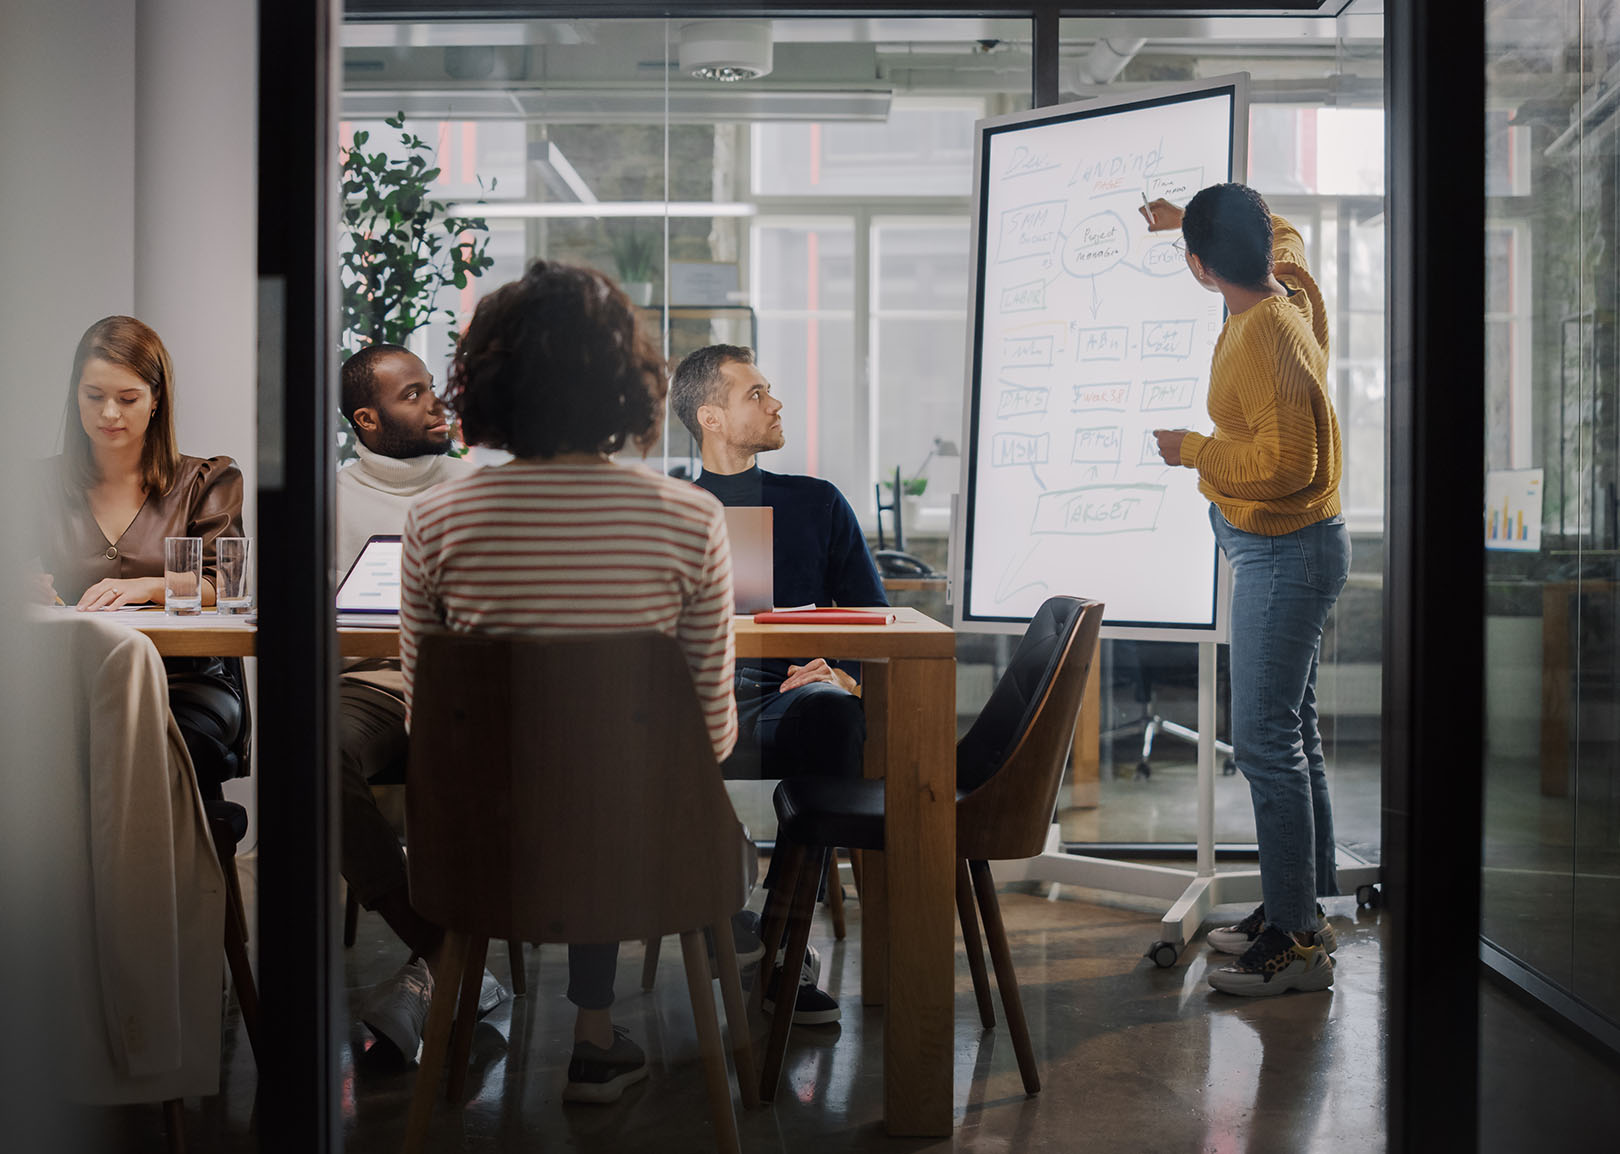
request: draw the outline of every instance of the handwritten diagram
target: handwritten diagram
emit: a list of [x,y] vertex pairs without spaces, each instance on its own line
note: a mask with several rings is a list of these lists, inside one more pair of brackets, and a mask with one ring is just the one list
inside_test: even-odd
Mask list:
[[1181,99],[1042,118],[989,132],[979,208],[981,255],[977,429],[969,614],[1026,616],[1053,592],[1075,593],[1107,600],[1109,620],[1180,623],[1210,618],[1214,575],[1213,540],[1194,472],[1164,465],[1153,430],[1210,427],[1205,410],[1209,361],[1224,318],[1220,299],[1205,292],[1188,271],[1178,232],[1150,233],[1140,207],[1158,197],[1183,205],[1204,185],[1229,178],[1234,92],[1226,88]]

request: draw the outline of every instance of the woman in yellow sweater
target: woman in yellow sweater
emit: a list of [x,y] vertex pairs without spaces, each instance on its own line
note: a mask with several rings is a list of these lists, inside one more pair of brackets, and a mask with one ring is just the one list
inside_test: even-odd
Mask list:
[[1350,548],[1338,497],[1342,460],[1339,428],[1327,386],[1328,336],[1323,299],[1307,268],[1301,236],[1249,187],[1223,183],[1200,191],[1183,210],[1161,199],[1142,209],[1152,231],[1181,228],[1188,267],[1202,286],[1223,296],[1229,314],[1213,353],[1208,400],[1214,436],[1181,429],[1154,432],[1165,462],[1198,470],[1200,491],[1211,500],[1211,524],[1234,573],[1231,630],[1231,718],[1236,761],[1250,784],[1259,847],[1263,904],[1240,923],[1210,932],[1210,944],[1239,958],[1209,973],[1209,984],[1226,993],[1255,996],[1331,987],[1336,939],[1316,897],[1337,893],[1334,840],[1315,696],[1319,648],[1324,622],[1347,578]]

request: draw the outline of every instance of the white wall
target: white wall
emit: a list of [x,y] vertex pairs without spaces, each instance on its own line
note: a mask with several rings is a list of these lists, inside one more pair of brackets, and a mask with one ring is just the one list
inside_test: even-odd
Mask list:
[[[12,436],[0,463],[0,485],[18,494],[30,461],[54,453],[75,343],[90,321],[134,306],[134,204],[135,6],[132,0],[0,0],[0,351],[0,408]],[[84,1149],[87,1137],[60,1111],[63,1085],[52,1070],[53,1043],[61,1038],[59,1007],[35,994],[60,982],[48,936],[59,923],[60,900],[50,887],[66,874],[57,864],[63,846],[50,787],[74,756],[71,702],[43,687],[66,684],[66,655],[29,645],[30,632],[19,627],[17,589],[34,563],[25,527],[32,511],[22,500],[0,502],[0,794],[0,878],[0,942],[30,942],[33,948],[0,950],[0,1110],[7,1149]]]
[[[246,532],[255,535],[256,523],[257,45],[257,6],[254,0],[138,0],[135,40],[134,310],[163,337],[176,369],[175,429],[182,452],[198,456],[229,455],[244,472]],[[238,856],[245,890],[252,892],[258,830],[254,819]],[[254,781],[246,779],[226,784],[226,797],[245,805],[256,820]],[[256,690],[256,662],[248,661],[250,688]]]
[[242,469],[246,481],[248,533],[254,533],[255,437],[257,6],[253,0],[139,0],[136,37],[134,219],[134,309],[164,338],[176,367],[176,423],[181,450],[197,456],[230,455]]
[[133,309],[135,278],[135,5],[133,0],[60,0],[47,4],[5,0],[0,29],[0,243],[4,271],[0,281],[0,348],[4,349],[3,385],[10,426],[22,434],[12,451],[30,458],[54,453],[74,347],[83,330],[96,318]]
[[[0,458],[0,485],[21,494],[31,461],[56,453],[74,346],[88,324],[113,312],[141,316],[162,335],[176,362],[179,442],[187,453],[233,455],[246,475],[250,517],[255,482],[256,90],[256,3],[247,0],[0,0],[0,350],[0,406],[13,442]],[[0,776],[0,878],[0,941],[30,940],[26,928],[50,905],[47,887],[61,839],[42,816],[51,802],[39,788],[59,757],[45,752],[45,738],[76,733],[70,702],[35,691],[59,679],[62,654],[29,651],[16,624],[16,589],[35,563],[27,526],[33,509],[17,499],[0,503]],[[71,1149],[74,1141],[44,1110],[57,1086],[31,1047],[52,1037],[48,1021],[34,1034],[29,1000],[12,1000],[5,992],[44,988],[49,984],[14,972],[0,959],[0,1112],[17,1147]],[[48,1076],[42,1085],[12,1077],[19,1052],[27,1057],[19,1069]],[[234,785],[234,796],[251,802],[251,782]],[[28,1139],[31,1118],[51,1138]]]

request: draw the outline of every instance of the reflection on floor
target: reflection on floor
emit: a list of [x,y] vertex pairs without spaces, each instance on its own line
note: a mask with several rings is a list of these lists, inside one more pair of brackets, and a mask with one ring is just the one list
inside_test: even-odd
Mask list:
[[[1024,1096],[1006,1029],[980,1030],[965,962],[958,957],[956,1036],[956,1134],[946,1141],[893,1140],[882,1132],[881,1010],[862,1010],[857,993],[860,907],[851,890],[849,939],[835,945],[827,917],[819,916],[813,940],[822,953],[828,988],[844,1005],[841,1025],[794,1030],[783,1085],[774,1107],[738,1113],[745,1151],[894,1150],[1376,1151],[1382,1149],[1384,1000],[1378,915],[1339,898],[1330,905],[1342,941],[1332,993],[1244,1001],[1211,993],[1203,977],[1218,956],[1195,944],[1176,969],[1159,970],[1139,955],[1156,934],[1158,911],[1096,904],[1097,895],[1066,889],[1053,895],[1023,887],[1002,899],[1044,1088],[1036,1098]],[[642,950],[628,944],[621,955],[615,1016],[649,1052],[653,1074],[614,1107],[580,1107],[560,1103],[573,1015],[563,996],[567,966],[560,946],[528,951],[528,995],[498,1008],[478,1029],[466,1106],[435,1109],[432,1150],[700,1151],[712,1148],[697,1046],[677,949],[665,947],[654,992],[639,991]],[[365,1152],[399,1149],[412,1071],[371,1068],[366,1030],[355,1025],[343,1053],[346,1149]],[[225,1093],[186,1104],[191,1150],[250,1151],[256,1071],[238,1026],[227,1041]],[[367,914],[346,963],[351,1003],[404,960],[378,919]],[[117,1112],[123,1151],[164,1149],[155,1106]],[[504,946],[491,945],[490,969],[509,980]]]
[[[850,938],[836,945],[825,915],[814,928],[829,986],[845,1008],[840,1026],[795,1029],[775,1107],[737,1113],[746,1151],[1217,1151],[1223,1154],[1378,1151],[1384,1149],[1385,928],[1377,911],[1359,910],[1345,897],[1327,903],[1341,942],[1333,992],[1245,1001],[1211,993],[1203,978],[1219,957],[1196,943],[1173,970],[1159,970],[1138,955],[1155,934],[1159,910],[1100,904],[1102,895],[1065,888],[1055,894],[1018,886],[1001,897],[1044,1087],[1037,1097],[1024,1096],[1006,1027],[980,1031],[965,963],[957,959],[955,1135],[944,1141],[887,1139],[881,1125],[881,1010],[863,1011],[858,998],[860,904],[850,896]],[[562,948],[528,949],[528,995],[499,1007],[478,1029],[467,1102],[459,1111],[437,1104],[430,1149],[437,1151],[699,1152],[712,1148],[700,1063],[677,949],[669,943],[652,994],[639,991],[641,949],[627,945],[620,959],[616,1016],[649,1052],[653,1075],[613,1107],[563,1106],[560,1100],[572,1021]],[[1481,1150],[1502,1154],[1612,1139],[1613,1103],[1620,1100],[1620,1065],[1593,1052],[1487,981],[1482,988]],[[342,1053],[345,1149],[363,1154],[399,1150],[413,1072],[368,1062],[369,1035],[356,1024]],[[225,1045],[223,1094],[185,1103],[190,1151],[253,1152],[256,1069],[234,1012]],[[404,960],[378,919],[368,914],[345,961],[351,1004]],[[96,1151],[158,1154],[166,1149],[156,1105],[107,1111]],[[1436,959],[1472,981],[1472,955],[1447,950]],[[509,977],[504,946],[492,945],[490,967],[504,983]]]

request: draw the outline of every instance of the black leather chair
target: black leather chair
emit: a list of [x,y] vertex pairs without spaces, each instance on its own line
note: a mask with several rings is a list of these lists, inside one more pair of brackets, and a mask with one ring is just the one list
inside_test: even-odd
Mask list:
[[221,783],[232,778],[247,776],[250,771],[251,717],[247,704],[245,669],[241,658],[172,658],[165,660],[171,709],[193,762],[204,799],[214,801],[221,799]]
[[[1102,618],[1102,602],[1055,596],[1038,609],[984,709],[957,747],[957,907],[983,1025],[990,1029],[995,1021],[973,902],[977,898],[1026,1091],[1035,1094],[1041,1087],[988,861],[1031,857],[1044,849]],[[882,851],[885,845],[884,783],[880,780],[854,781],[804,778],[784,780],[773,795],[779,826],[794,843],[781,880],[767,903],[763,933],[767,958],[773,957],[787,930],[786,974],[797,974],[803,962],[817,887],[833,846]],[[781,1072],[791,1014],[775,1014],[762,1073],[761,1097],[772,1099]]]

